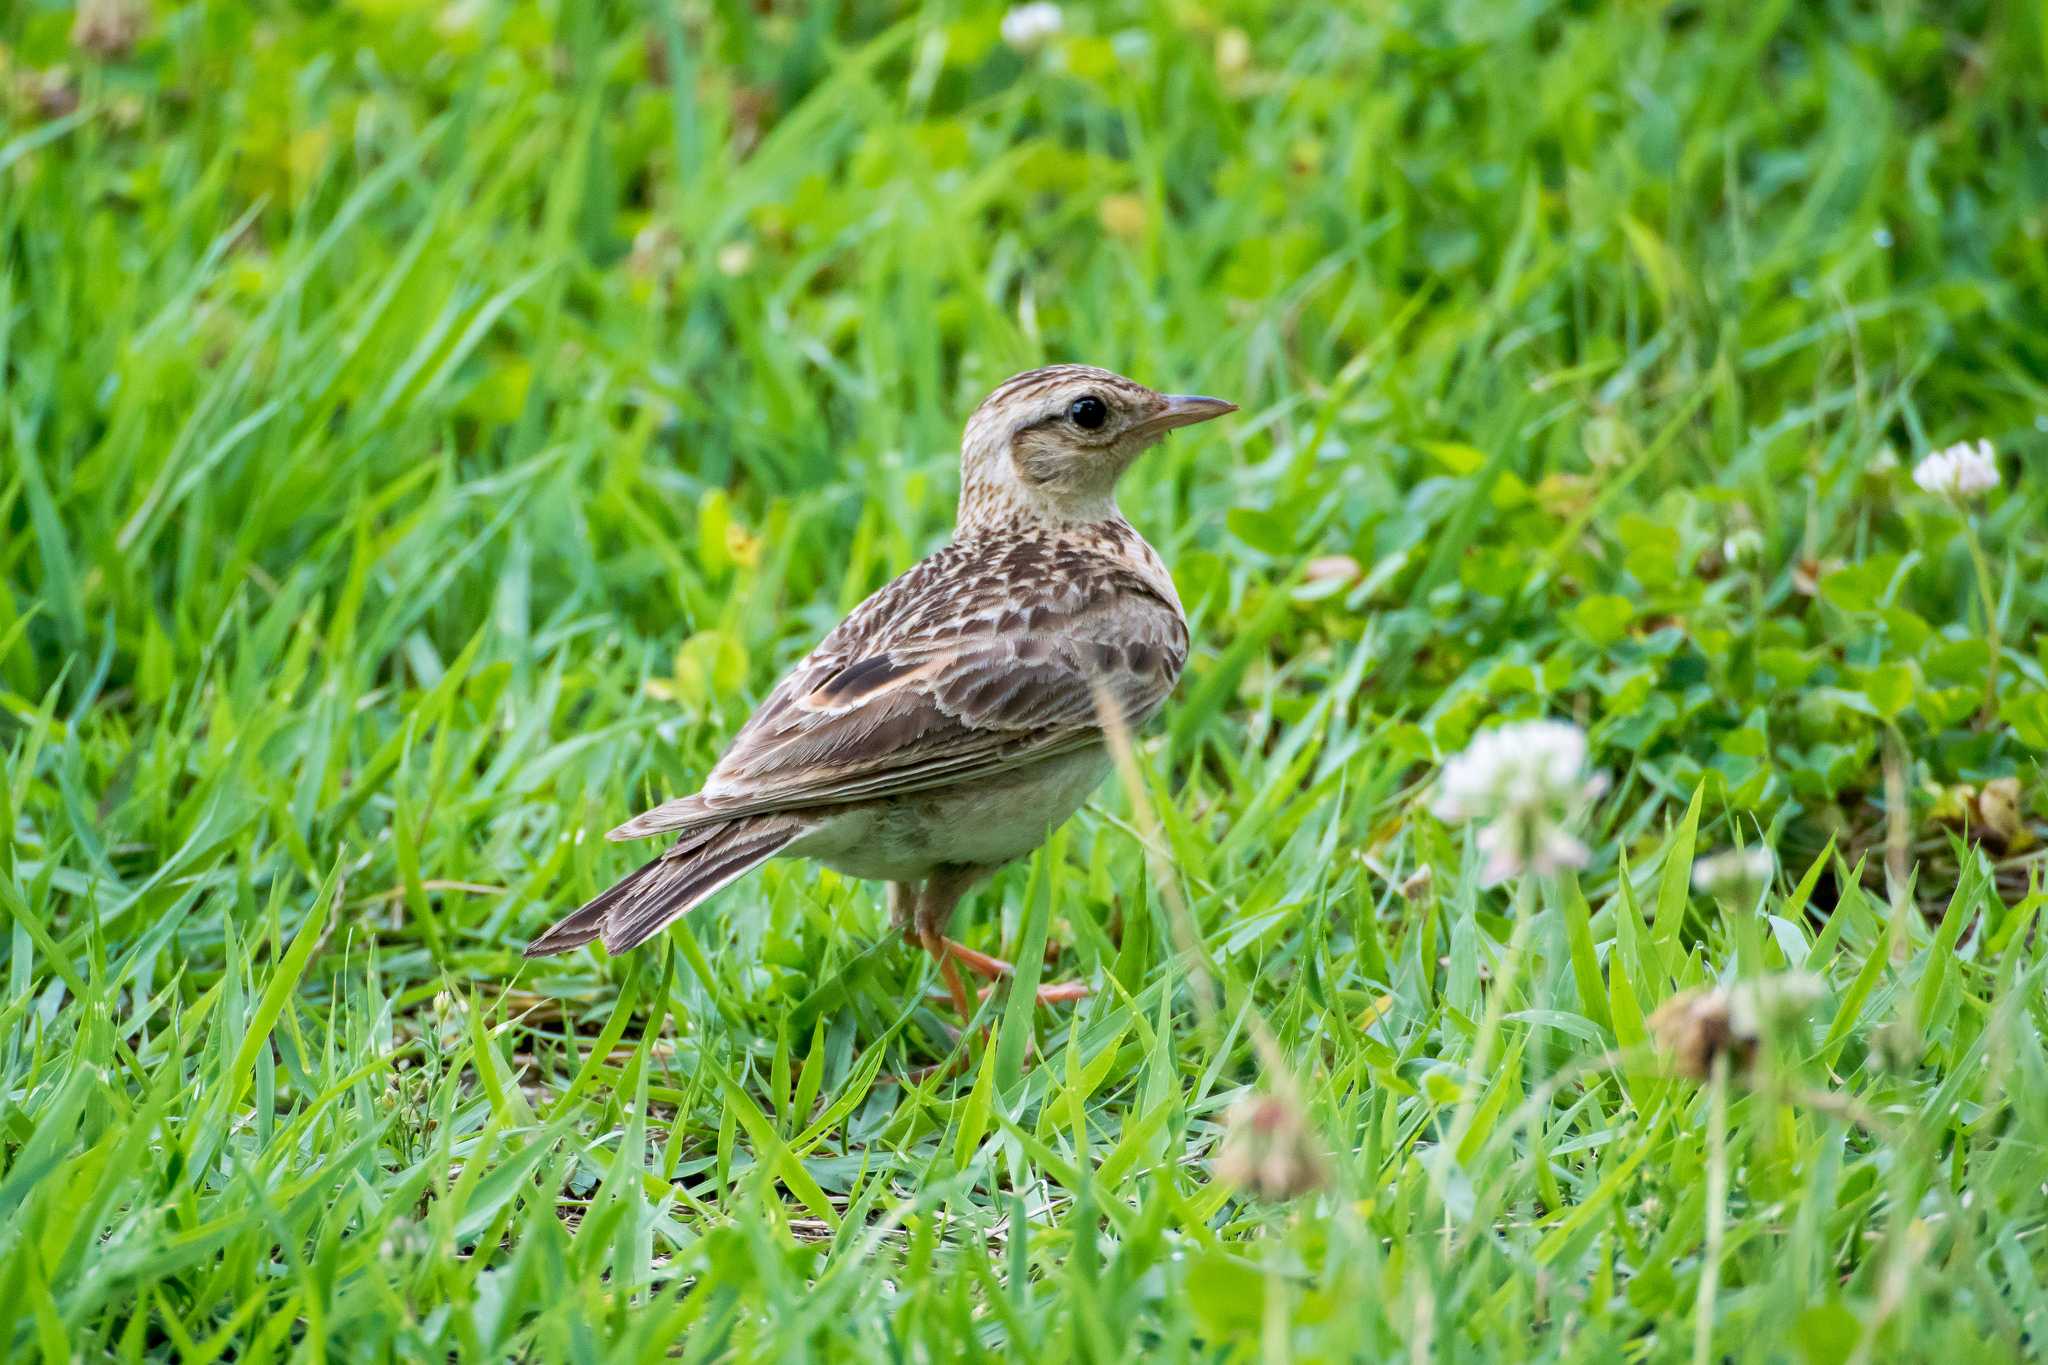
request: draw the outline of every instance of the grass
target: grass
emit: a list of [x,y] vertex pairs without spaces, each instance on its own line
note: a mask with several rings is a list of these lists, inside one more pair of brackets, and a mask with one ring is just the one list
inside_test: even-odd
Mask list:
[[[0,23],[0,1292],[8,1357],[103,1358],[1092,1358],[1866,1361],[2019,1357],[2048,1332],[2043,881],[2048,735],[2048,239],[2043,12],[2028,4],[1077,6],[1047,52],[1012,54],[986,8],[357,3],[156,6],[132,50],[74,48],[66,8],[30,2]],[[878,888],[779,863],[726,891],[645,953],[522,962],[526,937],[632,864],[591,833],[695,781],[767,686],[844,610],[947,535],[963,414],[1002,375],[1048,359],[1085,359],[1245,407],[1147,458],[1123,504],[1174,567],[1198,643],[1177,698],[1117,786],[969,905],[960,933],[1098,984],[1089,1002],[1037,1015],[997,998],[958,1075],[889,1084],[952,1047],[928,963],[891,941]],[[1589,867],[1513,891],[1481,889],[1470,837],[1427,811],[1437,767],[1495,720],[1546,713],[1582,723],[1613,785],[1585,826]],[[1658,1059],[1644,1020],[1678,990],[1735,978],[1740,957],[1818,975],[1824,994],[1756,1063],[1694,1082]],[[1326,1154],[1323,1187],[1271,1200],[1213,1175],[1230,1112],[1271,1093]],[[1961,518],[1906,477],[1926,448],[1980,435],[1999,447],[2006,486]],[[1689,890],[1695,855],[1761,841],[1779,855],[1775,884],[1729,914]]]

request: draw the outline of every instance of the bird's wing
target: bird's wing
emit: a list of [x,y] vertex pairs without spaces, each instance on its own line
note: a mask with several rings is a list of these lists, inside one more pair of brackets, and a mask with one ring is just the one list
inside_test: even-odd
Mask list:
[[611,832],[614,839],[634,838],[740,816],[878,798],[979,779],[1101,740],[1095,690],[1100,685],[1133,726],[1149,718],[1170,692],[1186,658],[1188,636],[1178,607],[1133,571],[1098,560],[1039,575],[1030,563],[1001,568],[945,560],[943,551],[871,597],[781,683],[736,737],[700,792],[653,809]]

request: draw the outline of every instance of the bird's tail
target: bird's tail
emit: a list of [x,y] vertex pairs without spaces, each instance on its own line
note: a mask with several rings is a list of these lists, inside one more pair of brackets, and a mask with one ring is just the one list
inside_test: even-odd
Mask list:
[[775,854],[810,827],[801,817],[777,814],[741,818],[695,829],[657,858],[639,868],[534,939],[524,949],[526,957],[551,956],[601,939],[608,951],[618,955],[644,942],[692,907]]

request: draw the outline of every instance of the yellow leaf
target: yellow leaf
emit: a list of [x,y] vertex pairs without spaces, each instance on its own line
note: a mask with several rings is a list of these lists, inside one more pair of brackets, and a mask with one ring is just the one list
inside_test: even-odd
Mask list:
[[1423,449],[1453,474],[1460,476],[1468,476],[1478,471],[1486,462],[1485,453],[1465,443],[1426,441],[1421,443]]

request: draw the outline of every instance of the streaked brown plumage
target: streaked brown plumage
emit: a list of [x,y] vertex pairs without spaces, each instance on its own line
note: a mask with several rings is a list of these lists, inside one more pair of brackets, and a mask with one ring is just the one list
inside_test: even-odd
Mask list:
[[1008,966],[943,938],[957,899],[982,876],[1033,849],[1082,802],[1108,769],[1095,694],[1100,686],[1134,728],[1151,718],[1173,688],[1186,658],[1189,635],[1165,565],[1115,508],[1114,485],[1131,461],[1170,430],[1235,410],[1221,399],[1164,396],[1109,371],[1065,364],[1020,374],[997,388],[972,415],[964,435],[957,538],[867,599],[790,672],[742,729],[697,793],[664,803],[611,831],[613,840],[675,833],[670,848],[532,941],[526,953],[544,956],[600,940],[614,953],[639,945],[699,901],[773,855],[810,857],[851,875],[889,880],[894,921],[938,958],[960,1008],[967,1004],[952,958],[993,976]]

